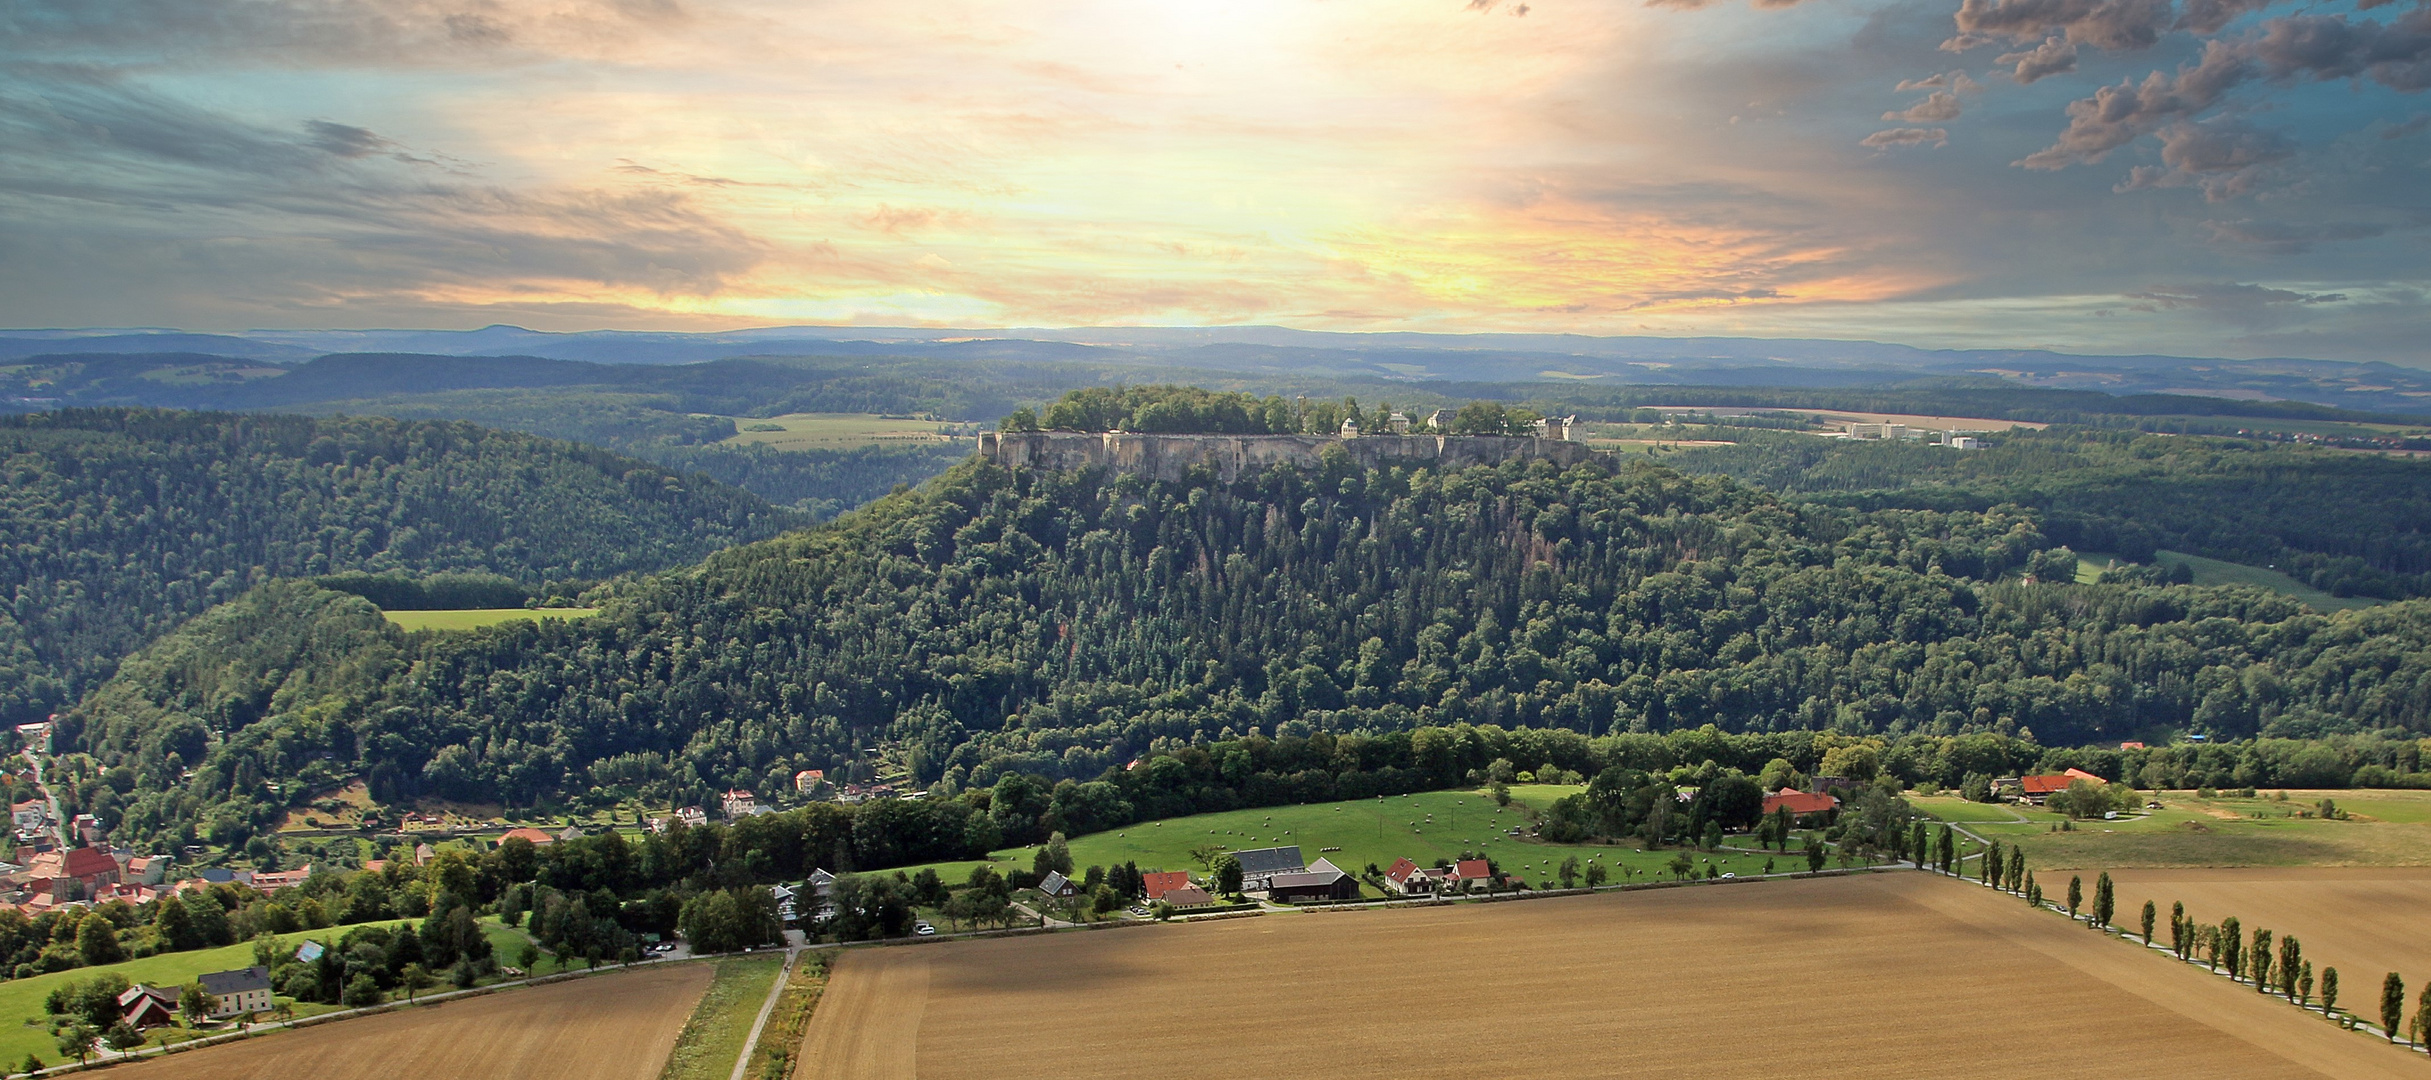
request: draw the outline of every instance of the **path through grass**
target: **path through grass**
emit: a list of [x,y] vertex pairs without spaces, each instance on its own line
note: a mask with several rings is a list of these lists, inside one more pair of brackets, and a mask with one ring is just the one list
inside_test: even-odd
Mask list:
[[783,952],[775,952],[718,960],[715,978],[683,1029],[661,1075],[661,1080],[729,1080],[762,1004],[783,963]]

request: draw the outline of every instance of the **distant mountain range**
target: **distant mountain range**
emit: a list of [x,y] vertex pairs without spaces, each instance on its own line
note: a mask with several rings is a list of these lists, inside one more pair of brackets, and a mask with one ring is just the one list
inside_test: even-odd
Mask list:
[[2292,359],[2236,360],[2152,355],[2082,356],[2035,350],[1931,350],[1877,342],[1798,339],[1609,337],[1539,334],[1328,333],[1273,327],[1170,328],[960,329],[795,326],[712,333],[600,331],[557,334],[495,325],[478,330],[289,330],[207,334],[159,329],[0,330],[0,365],[46,355],[176,354],[286,366],[341,352],[467,357],[514,356],[611,364],[672,365],[744,356],[902,357],[1122,366],[1140,365],[1243,374],[1389,381],[1839,387],[1889,384],[1922,378],[1983,380],[2034,387],[2310,402],[2378,412],[2431,413],[2431,372],[2389,364]]

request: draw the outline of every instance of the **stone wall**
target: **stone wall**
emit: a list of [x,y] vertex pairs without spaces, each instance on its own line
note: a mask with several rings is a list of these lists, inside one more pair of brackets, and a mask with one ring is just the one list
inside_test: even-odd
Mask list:
[[1366,436],[1348,439],[1316,435],[1201,435],[1045,432],[985,432],[980,437],[980,455],[999,466],[1060,471],[1095,467],[1179,481],[1193,468],[1209,467],[1226,482],[1276,465],[1311,466],[1326,447],[1339,446],[1363,467],[1430,467],[1450,469],[1499,464],[1509,460],[1543,458],[1565,466],[1593,463],[1609,464],[1609,457],[1581,443],[1534,437],[1455,436]]

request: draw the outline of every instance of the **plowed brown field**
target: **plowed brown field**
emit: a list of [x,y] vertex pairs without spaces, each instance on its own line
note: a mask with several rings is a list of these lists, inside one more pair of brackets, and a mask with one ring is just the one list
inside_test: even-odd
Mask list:
[[842,958],[806,1040],[802,1076],[814,1080],[952,1080],[1045,1072],[1066,1080],[1111,1080],[1161,1072],[1330,1074],[1419,1078],[1519,1075],[1533,1078],[2027,1075],[2052,1077],[2201,1076],[2208,1078],[2431,1078],[2431,1063],[2200,971],[2026,908],[2020,900],[1954,880],[1909,873],[1412,910],[1282,915],[1228,922],[855,951]]
[[[2184,902],[2189,916],[2209,924],[2234,915],[2248,931],[2263,927],[2282,935],[2295,933],[2316,969],[2334,965],[2342,971],[2342,1003],[2372,1013],[2383,974],[2392,970],[2402,973],[2411,987],[2431,978],[2431,867],[2340,868],[2155,869],[2111,870],[2118,892],[2118,924],[2136,927],[2144,900],[2156,902],[2159,924],[2155,936],[2164,942],[2171,903]],[[2065,881],[2047,887],[2058,893]],[[2093,874],[2085,873],[2089,893]]]
[[694,963],[642,969],[345,1021],[171,1056],[111,1070],[108,1075],[136,1080],[259,1080],[268,1076],[323,1080],[393,1080],[400,1077],[461,1080],[656,1080],[678,1033],[711,978],[711,965]]

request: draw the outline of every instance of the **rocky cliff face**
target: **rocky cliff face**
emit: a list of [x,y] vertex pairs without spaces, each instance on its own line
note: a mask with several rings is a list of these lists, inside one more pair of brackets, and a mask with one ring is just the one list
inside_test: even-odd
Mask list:
[[987,432],[980,436],[980,455],[1004,467],[1064,470],[1095,467],[1146,475],[1159,480],[1181,480],[1193,468],[1210,468],[1224,481],[1277,465],[1310,466],[1327,447],[1339,447],[1363,467],[1432,467],[1452,469],[1539,457],[1565,466],[1609,462],[1609,457],[1577,442],[1527,437],[1455,436],[1368,436],[1348,439],[1315,435],[1198,435],[1044,432]]

